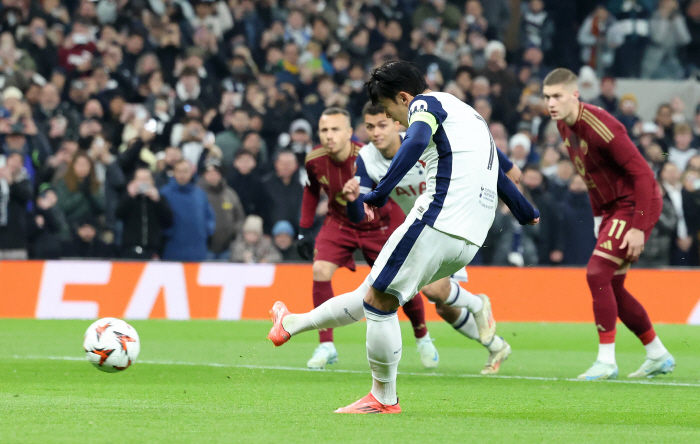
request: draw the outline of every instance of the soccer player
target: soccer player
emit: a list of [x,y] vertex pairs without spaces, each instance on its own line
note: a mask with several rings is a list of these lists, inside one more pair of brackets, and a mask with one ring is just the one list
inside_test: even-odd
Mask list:
[[[396,394],[396,375],[402,352],[401,333],[396,311],[426,285],[453,274],[467,265],[483,242],[495,216],[499,163],[494,144],[485,121],[470,107],[452,95],[430,91],[422,74],[411,63],[391,61],[374,70],[366,84],[372,103],[381,103],[387,114],[408,129],[404,140],[385,175],[376,188],[363,196],[363,206],[369,221],[386,204],[391,193],[406,174],[420,161],[425,164],[426,190],[417,200],[405,222],[393,233],[381,251],[366,280],[357,290],[341,297],[354,297],[358,294],[364,295],[364,313],[367,320],[367,354],[373,377],[372,389],[368,395],[347,407],[338,409],[337,413],[397,413],[401,411]],[[272,311],[273,325],[272,335],[284,339],[283,319],[289,313],[275,304]]]
[[[360,147],[351,142],[352,130],[349,112],[339,108],[329,108],[323,112],[319,122],[319,134],[322,144],[307,155],[305,164],[310,182],[305,188],[302,206],[300,238],[298,245],[300,255],[306,259],[313,259],[313,300],[315,308],[334,297],[331,281],[332,276],[340,266],[355,271],[354,251],[359,249],[368,263],[372,265],[389,236],[406,218],[400,208],[392,202],[377,212],[375,220],[353,223],[348,219],[346,211],[347,204],[343,191],[344,184],[355,175],[355,163]],[[436,368],[439,362],[439,356],[427,330],[423,301],[421,297],[413,299],[411,304],[404,305],[404,311],[411,321],[423,365],[427,368]],[[338,356],[333,341],[333,333],[331,327],[319,330],[320,343],[307,363],[307,368],[322,369],[327,365],[337,362]],[[310,232],[320,197],[321,188],[328,197],[328,214],[315,240]]]
[[[502,337],[495,336],[496,324],[493,318],[489,299],[484,295],[475,295],[460,287],[456,280],[466,281],[466,269],[461,271],[452,278],[444,278],[423,288],[422,293],[436,304],[437,313],[461,334],[482,343],[490,352],[482,374],[496,374],[500,366],[512,350]],[[360,193],[368,193],[386,173],[402,142],[399,132],[400,125],[387,116],[382,106],[369,103],[363,109],[364,122],[372,141],[361,149],[356,161],[357,170],[354,178],[347,182],[344,188],[345,196],[349,203],[347,207],[348,216],[353,223],[360,223],[365,217]],[[289,338],[306,331],[331,327],[335,328],[350,324],[364,318],[363,299],[364,294],[353,294],[349,297],[335,297],[308,313],[290,314],[284,317],[282,325]],[[424,167],[418,162],[404,177],[391,193],[391,198],[407,215],[426,187]],[[532,221],[538,214],[505,175],[499,174],[498,190],[523,225]],[[500,163],[517,177],[519,170],[498,150]],[[272,329],[270,339],[277,341]],[[285,304],[278,302],[276,307],[281,308]]]
[[597,244],[587,266],[587,280],[592,295],[594,317],[599,336],[599,350],[596,363],[577,378],[583,380],[615,379],[618,375],[615,353],[616,322],[618,317],[640,339],[646,350],[646,359],[638,370],[628,375],[632,378],[649,377],[669,373],[675,368],[675,361],[656,334],[645,309],[626,289],[624,283],[630,264],[637,261],[651,232],[661,213],[662,199],[652,171],[627,134],[624,126],[601,108],[580,102],[576,75],[567,69],[557,68],[545,78],[543,88],[544,98],[551,116],[555,121],[574,164],[587,185],[594,215]]

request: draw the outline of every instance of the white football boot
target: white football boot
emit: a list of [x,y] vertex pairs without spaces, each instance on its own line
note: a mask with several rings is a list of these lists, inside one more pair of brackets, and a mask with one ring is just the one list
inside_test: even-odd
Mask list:
[[500,366],[508,357],[512,352],[511,346],[503,339],[503,346],[499,351],[490,352],[485,366],[480,373],[485,375],[490,374],[494,374],[498,373]]
[[480,311],[473,313],[474,319],[476,323],[482,345],[490,344],[494,337],[496,330],[496,322],[493,316],[491,305],[489,297],[484,294],[476,294],[476,296],[483,300],[483,306]]
[[628,375],[629,378],[639,378],[643,377],[652,378],[658,375],[671,373],[675,368],[676,363],[674,357],[668,352],[656,360],[647,358],[638,370]]
[[436,348],[433,344],[433,340],[427,335],[423,338],[417,339],[417,343],[418,351],[420,355],[421,361],[423,365],[426,369],[434,369],[438,367],[439,361],[439,356],[438,352]]
[[596,361],[586,372],[582,374],[577,377],[578,380],[588,381],[599,380],[610,380],[617,379],[619,371],[617,364],[608,364],[598,361]]
[[333,342],[323,342],[315,349],[311,358],[307,362],[307,367],[310,369],[324,369],[326,365],[336,363],[338,360],[338,355]]

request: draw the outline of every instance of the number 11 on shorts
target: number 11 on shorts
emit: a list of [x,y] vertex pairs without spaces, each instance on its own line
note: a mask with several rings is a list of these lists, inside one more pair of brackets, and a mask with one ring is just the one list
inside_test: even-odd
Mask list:
[[608,234],[608,236],[613,236],[613,234],[618,226],[619,224],[619,228],[616,235],[615,234],[615,239],[620,239],[622,233],[626,225],[626,221],[625,220],[613,219],[613,223],[611,228]]

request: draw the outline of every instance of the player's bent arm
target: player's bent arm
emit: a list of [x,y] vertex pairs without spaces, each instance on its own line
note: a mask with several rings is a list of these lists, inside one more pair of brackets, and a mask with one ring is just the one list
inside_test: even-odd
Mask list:
[[[430,139],[434,133],[432,125],[422,120],[417,120],[410,124],[403,142],[395,157],[394,157],[386,174],[375,189],[364,196],[364,202],[375,207],[380,207],[386,204],[391,192],[399,183],[402,179],[418,161],[430,142]],[[427,115],[435,122],[434,127],[437,128],[437,123],[432,115],[428,113],[422,113]]]
[[515,185],[500,168],[497,183],[497,192],[499,197],[508,207],[521,225],[525,225],[529,224],[540,217],[539,211],[533,207],[529,201],[522,195]]

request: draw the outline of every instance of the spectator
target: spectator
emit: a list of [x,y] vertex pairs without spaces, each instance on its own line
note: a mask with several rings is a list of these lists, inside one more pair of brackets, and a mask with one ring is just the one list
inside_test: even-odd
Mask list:
[[155,186],[159,189],[168,183],[173,176],[173,169],[176,164],[183,159],[182,150],[178,147],[169,146],[159,154],[162,159],[158,162],[157,167],[158,172],[155,178]]
[[637,114],[636,115],[638,104],[635,94],[629,93],[622,96],[619,102],[620,112],[616,114],[617,119],[625,126],[629,135],[634,138],[634,129],[637,124],[641,123],[641,120]]
[[661,214],[648,239],[645,243],[645,247],[636,265],[641,268],[653,268],[666,267],[670,265],[670,258],[672,241],[676,234],[678,219],[674,206],[663,186],[659,186],[663,197],[663,205]]
[[56,206],[58,199],[54,189],[48,184],[43,184],[39,188],[39,197],[37,197],[33,211],[30,213],[29,230],[29,258],[46,260],[53,259],[59,259],[62,254],[63,244],[61,233],[67,231],[67,227],[64,216]]
[[528,165],[523,170],[522,181],[523,187],[530,194],[532,204],[540,211],[540,226],[539,235],[536,240],[536,244],[538,253],[538,263],[541,265],[557,265],[561,263],[563,259],[563,245],[564,225],[562,221],[558,204],[556,203],[546,189],[542,172],[536,166]]
[[691,38],[677,0],[660,0],[658,8],[652,16],[650,24],[651,30],[650,35],[651,41],[646,50],[642,64],[642,78],[664,79],[680,79],[684,77],[685,70],[680,61],[678,53],[680,47],[684,46],[691,42]]
[[508,148],[509,158],[512,162],[522,169],[528,161],[528,156],[530,153],[532,144],[530,138],[526,135],[522,133],[518,133],[511,137]]
[[229,168],[235,155],[242,145],[242,137],[250,128],[250,116],[247,110],[237,108],[230,113],[226,113],[223,118],[225,130],[216,136],[216,145],[220,147],[223,155],[222,164]]
[[700,103],[699,103],[696,108],[694,121],[693,132],[694,139],[693,144],[695,146],[700,146]]
[[105,220],[106,228],[113,231],[115,229],[116,219],[115,212],[119,197],[126,183],[125,176],[120,168],[116,157],[110,151],[110,144],[102,135],[94,137],[88,153],[94,164],[96,176],[102,185],[101,193],[105,196]]
[[675,164],[679,171],[684,171],[689,160],[689,159],[698,154],[698,148],[690,145],[693,141],[693,136],[691,128],[687,123],[680,123],[675,126],[674,131],[674,145],[669,150],[668,161]]
[[12,151],[4,156],[0,156],[0,260],[22,260],[28,258],[28,239],[29,223],[26,208],[28,202],[32,200],[33,188],[27,172],[23,165],[23,157],[20,152]]
[[700,174],[700,164],[691,169],[687,170],[683,175],[683,189],[682,193],[683,199],[683,212],[688,230],[689,235],[693,241],[689,253],[689,259],[687,262],[692,266],[696,266],[700,265]]
[[64,253],[61,257],[68,258],[107,259],[116,257],[113,246],[105,243],[98,236],[98,224],[95,218],[88,214],[86,214],[74,220],[73,225],[72,239],[63,248]]
[[421,2],[414,11],[412,22],[414,28],[420,28],[427,19],[432,19],[437,18],[445,28],[454,30],[458,28],[460,24],[459,20],[462,16],[457,6],[445,0],[432,0]]
[[126,187],[126,191],[119,201],[116,211],[116,217],[123,222],[123,230],[121,248],[121,257],[128,259],[151,260],[162,256],[164,230],[173,225],[173,214],[167,200],[154,185],[154,181],[150,170],[144,167],[136,168],[133,179]]
[[536,240],[540,231],[540,227],[536,226],[521,226],[509,210],[508,207],[501,203],[496,213],[494,221],[489,233],[489,238],[486,243],[493,249],[492,265],[524,267],[522,266],[533,266],[538,264],[538,252]]
[[294,245],[295,233],[293,226],[289,221],[278,221],[274,226],[272,230],[273,241],[276,249],[280,252],[283,262],[303,262],[302,258],[299,255]]
[[59,65],[58,55],[58,51],[53,43],[47,36],[47,22],[42,16],[34,16],[29,23],[29,31],[20,44],[19,47],[25,50],[34,61],[41,61],[37,65],[37,72],[46,79],[50,77],[52,68]]
[[554,32],[554,24],[551,17],[545,9],[544,0],[529,0],[526,10],[522,18],[520,34],[520,43],[526,47],[533,46],[541,49],[544,54],[552,50],[552,39]]
[[697,77],[700,72],[700,0],[692,0],[685,2],[686,8],[686,24],[692,41],[685,47],[686,55],[686,59],[689,63],[689,71]]
[[561,207],[561,215],[562,225],[567,228],[564,231],[564,247],[562,264],[572,266],[584,266],[588,261],[595,246],[596,240],[594,234],[593,215],[586,185],[581,176],[575,175],[569,184],[567,193],[563,200]]
[[213,209],[207,200],[206,193],[193,183],[194,167],[188,160],[182,160],[174,166],[174,177],[160,190],[160,194],[166,198],[173,212],[173,224],[164,231],[166,242],[162,257],[164,260],[196,262],[203,261],[207,258],[207,244],[215,229],[215,218]]
[[313,149],[312,137],[313,137],[311,124],[307,121],[303,119],[296,119],[290,126],[288,135],[287,133],[281,135],[279,145],[283,149],[291,151],[296,155],[298,164],[303,166],[306,155]]
[[240,199],[245,213],[247,215],[255,214],[260,216],[264,219],[267,217],[269,205],[268,198],[264,185],[256,170],[257,163],[255,157],[250,153],[244,150],[240,150],[236,155],[233,162],[233,167],[227,177],[227,184],[236,192]]
[[56,182],[55,187],[58,198],[58,207],[64,214],[67,222],[71,227],[81,218],[88,217],[95,218],[104,213],[105,206],[104,195],[100,191],[100,184],[96,177],[94,165],[92,160],[85,152],[77,152],[74,157],[64,176]]
[[578,41],[581,46],[581,60],[587,65],[593,68],[598,76],[603,75],[612,65],[614,61],[616,47],[622,43],[622,34],[620,29],[615,27],[616,20],[603,5],[599,5],[595,9],[584,21],[579,30],[578,37]]
[[[303,188],[298,178],[298,165],[295,154],[290,151],[281,151],[277,156],[274,165],[275,173],[271,173],[263,179],[263,184],[269,200],[271,210],[269,214],[269,218],[266,222],[266,231],[270,232],[274,224],[278,221],[282,220],[295,221],[295,225],[300,218],[301,203],[303,194]],[[297,230],[298,226],[294,228]]]
[[269,239],[263,236],[263,219],[255,215],[251,215],[247,217],[243,226],[243,235],[239,237],[232,245],[231,250],[231,261],[241,263],[273,263],[280,262],[282,257]]
[[90,24],[84,21],[77,21],[72,24],[71,33],[64,39],[63,44],[58,50],[59,66],[69,73],[74,71],[85,72],[91,69],[92,60],[97,53],[97,48],[93,40]]
[[650,2],[635,0],[616,0],[610,3],[612,13],[618,18],[610,32],[618,34],[622,42],[616,49],[612,73],[616,77],[640,77],[640,64],[649,41],[650,27],[649,19],[651,14]]
[[673,122],[672,115],[672,109],[669,103],[663,103],[658,106],[655,122],[660,128],[662,134],[660,141],[665,152],[668,152],[669,147],[674,146],[675,123]]
[[671,265],[690,265],[690,257],[689,253],[694,241],[689,232],[685,217],[684,209],[686,206],[684,202],[685,195],[683,184],[681,181],[681,170],[674,163],[670,162],[665,164],[660,173],[660,180],[666,199],[671,202],[677,220],[676,229],[673,238],[673,243],[671,249]]
[[216,223],[214,232],[210,241],[208,259],[217,260],[228,260],[231,255],[229,249],[231,244],[240,236],[245,217],[243,207],[237,194],[226,183],[223,179],[221,164],[217,159],[212,159],[206,163],[204,174],[198,185],[206,192],[208,200],[214,211]]
[[619,100],[615,93],[616,87],[616,81],[614,77],[607,76],[602,78],[600,88],[600,95],[590,103],[602,108],[611,114],[615,115],[618,111],[618,106]]

